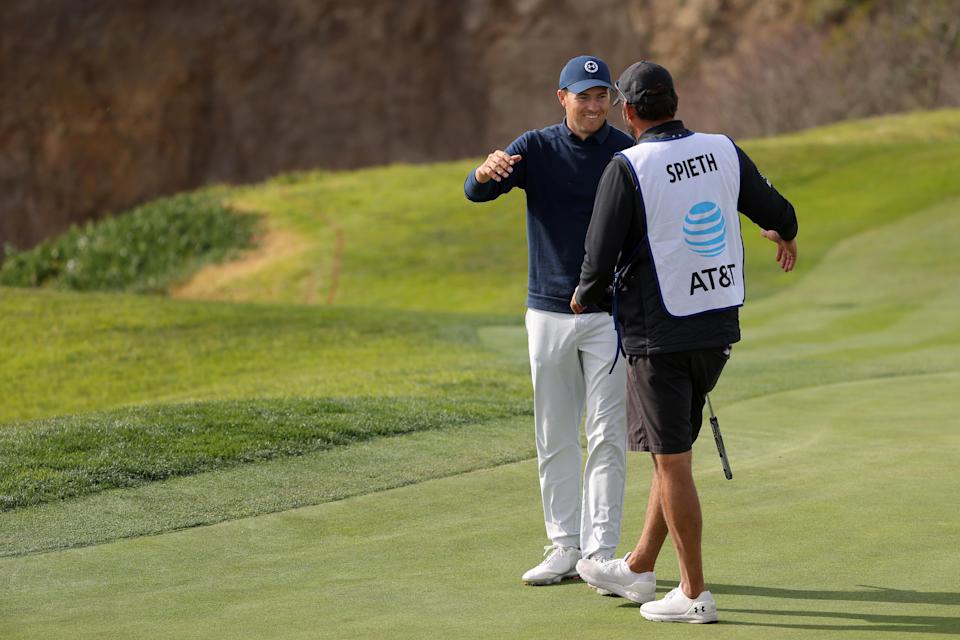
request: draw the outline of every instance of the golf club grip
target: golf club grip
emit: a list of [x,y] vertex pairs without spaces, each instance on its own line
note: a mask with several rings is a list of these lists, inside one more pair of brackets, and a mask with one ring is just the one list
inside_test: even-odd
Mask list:
[[717,449],[721,460],[724,473],[727,480],[731,480],[733,475],[730,466],[725,447],[719,427],[718,419],[714,416],[709,417]]

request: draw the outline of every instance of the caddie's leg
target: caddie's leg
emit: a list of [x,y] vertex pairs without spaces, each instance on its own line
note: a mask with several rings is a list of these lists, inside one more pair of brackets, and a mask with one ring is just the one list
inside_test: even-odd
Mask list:
[[580,548],[584,557],[597,556],[612,558],[619,542],[623,509],[626,466],[626,429],[625,396],[626,374],[623,357],[619,359],[612,373],[610,368],[616,349],[616,334],[608,314],[586,314],[576,316],[578,342],[582,369],[586,387],[586,416],[587,456],[584,474]]
[[654,454],[662,510],[679,559],[683,591],[688,598],[695,598],[705,590],[701,555],[702,513],[692,473],[692,451],[677,454]]
[[627,558],[627,563],[630,569],[636,573],[655,571],[655,566],[660,552],[668,534],[668,529],[661,505],[660,490],[660,483],[656,467],[657,463],[655,455],[653,461],[654,466],[642,533],[633,551]]
[[534,417],[540,482],[546,532],[550,540],[557,546],[579,548],[581,508],[580,491],[581,461],[580,430],[583,408],[584,386],[576,344],[575,315],[528,309],[526,317],[531,370],[534,392]]

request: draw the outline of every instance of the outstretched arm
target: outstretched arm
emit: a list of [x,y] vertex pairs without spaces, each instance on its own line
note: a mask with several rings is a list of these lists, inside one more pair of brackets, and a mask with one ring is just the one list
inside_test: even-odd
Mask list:
[[510,177],[513,172],[513,166],[519,162],[523,157],[519,154],[509,155],[504,151],[500,150],[496,150],[490,153],[485,161],[475,170],[474,174],[476,181],[480,184],[484,184],[492,179],[498,182]]
[[514,141],[504,150],[495,150],[473,171],[468,174],[464,184],[464,191],[467,198],[475,202],[491,201],[515,187],[526,188],[526,168],[527,144],[530,131]]
[[798,230],[797,218],[792,204],[783,197],[759,171],[754,163],[740,148],[736,146],[741,168],[741,182],[738,209],[742,212],[762,229],[761,235],[777,244],[776,260],[785,273],[794,269],[797,257],[796,237]]
[[773,230],[762,230],[761,235],[766,238],[777,244],[778,247],[776,256],[776,260],[780,265],[784,272],[788,272],[792,271],[795,265],[797,257],[797,243],[795,238],[788,241],[782,239],[779,233]]

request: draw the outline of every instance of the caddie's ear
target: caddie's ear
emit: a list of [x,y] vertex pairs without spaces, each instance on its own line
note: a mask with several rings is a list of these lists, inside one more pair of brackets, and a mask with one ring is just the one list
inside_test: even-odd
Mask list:
[[567,89],[559,89],[557,92],[557,96],[558,100],[562,106],[564,103],[564,99],[566,95],[567,91]]

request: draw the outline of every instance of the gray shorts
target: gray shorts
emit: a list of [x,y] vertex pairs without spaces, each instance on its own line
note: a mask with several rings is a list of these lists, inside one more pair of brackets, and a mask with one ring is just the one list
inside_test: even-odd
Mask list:
[[626,410],[627,414],[628,443],[630,450],[666,454],[682,453],[690,450],[700,431],[706,394],[713,389],[729,357],[731,347],[719,347],[701,350],[628,357]]

